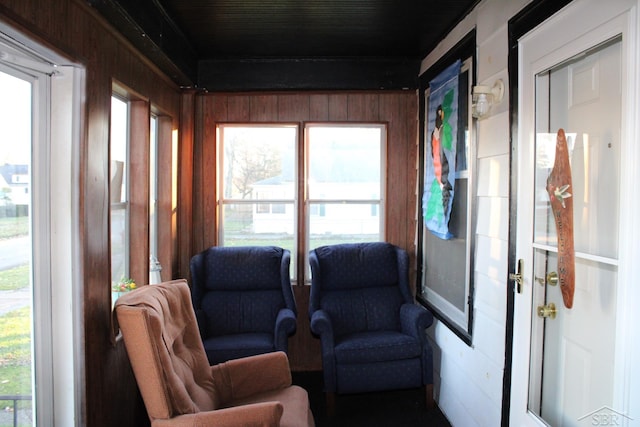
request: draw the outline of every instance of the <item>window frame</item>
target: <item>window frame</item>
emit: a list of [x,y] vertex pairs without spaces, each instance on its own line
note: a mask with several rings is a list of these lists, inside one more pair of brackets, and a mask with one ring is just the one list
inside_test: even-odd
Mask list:
[[[112,85],[112,97],[126,103],[128,107],[127,130],[127,161],[125,166],[126,188],[127,195],[124,202],[110,204],[109,214],[110,258],[113,262],[112,253],[111,231],[112,221],[112,209],[128,209],[125,234],[125,263],[127,267],[124,274],[124,278],[133,280],[137,286],[149,284],[150,270],[150,221],[150,181],[151,117],[154,113],[158,119],[157,128],[158,150],[167,138],[164,121],[170,121],[156,111],[152,111],[150,101],[115,80]],[[111,134],[109,140],[109,167],[112,167],[111,154]],[[121,277],[111,277],[110,288],[119,281]],[[115,302],[116,294],[110,292],[112,307]],[[160,192],[167,190],[158,186],[158,197],[161,197]],[[165,240],[159,236],[158,246]],[[118,332],[113,331],[116,340]],[[110,271],[113,276],[113,264]],[[158,151],[158,159],[162,155]]]
[[[304,219],[305,223],[304,244],[304,252],[305,272],[304,283],[309,285],[311,280],[308,259],[308,254],[312,249],[310,240],[311,218],[317,205],[317,217],[327,217],[327,205],[345,205],[350,204],[368,206],[378,206],[378,230],[379,241],[386,241],[386,206],[387,168],[388,124],[384,122],[326,122],[305,122],[303,127],[304,133],[304,150],[305,174],[303,180],[305,187],[304,200],[305,212]],[[315,127],[319,128],[323,127],[332,128],[380,128],[380,155],[379,198],[336,198],[332,199],[321,197],[311,198],[310,180],[309,175],[311,168],[311,155],[309,130]]]
[[[424,223],[422,202],[418,207],[420,221],[417,225],[417,259],[416,298],[418,302],[430,309],[435,316],[467,345],[472,346],[473,334],[474,298],[475,290],[474,258],[476,233],[475,228],[478,197],[476,185],[477,163],[477,124],[471,113],[471,90],[476,80],[474,65],[476,61],[475,53],[475,31],[471,31],[450,51],[428,70],[420,76],[419,139],[418,193],[420,201],[424,190],[425,155],[428,138],[427,125],[430,81],[458,59],[463,62],[458,79],[462,84],[459,89],[460,113],[458,120],[459,129],[466,129],[464,140],[468,145],[466,158],[467,172],[458,179],[465,181],[466,197],[456,200],[461,203],[459,214],[460,222],[457,226],[465,229],[464,234],[450,240],[442,240],[430,234]],[[446,287],[462,290],[462,308],[454,305],[448,297],[438,291]],[[440,260],[447,258],[448,270],[429,278],[429,266],[444,265]],[[464,272],[464,281],[454,280],[454,273]],[[453,269],[450,265],[456,265],[458,269]]]
[[[68,425],[75,419],[80,419],[82,395],[77,379],[83,376],[83,369],[77,362],[82,358],[80,342],[82,333],[82,304],[78,298],[81,282],[73,255],[79,246],[79,189],[71,184],[80,169],[79,147],[81,138],[80,124],[84,116],[81,104],[85,78],[85,69],[48,49],[22,33],[0,22],[0,47],[13,53],[0,61],[0,71],[31,83],[32,87],[32,121],[30,178],[27,183],[31,190],[26,192],[31,201],[30,236],[33,240],[30,279],[32,283],[32,392],[34,406],[34,422],[38,425],[52,422],[58,425]],[[53,330],[66,339],[54,339]]]
[[[299,173],[300,139],[301,131],[299,123],[291,122],[259,122],[237,123],[221,122],[216,125],[216,136],[217,170],[216,204],[219,213],[217,217],[216,228],[216,245],[224,246],[225,237],[224,210],[227,205],[247,205],[251,206],[252,213],[263,214],[271,213],[273,204],[292,205],[294,222],[293,227],[293,247],[291,251],[292,261],[291,279],[295,283],[297,275],[297,269],[298,243],[296,239],[298,232],[298,217]],[[288,128],[295,129],[293,164],[294,186],[292,199],[280,198],[253,198],[245,199],[225,196],[225,186],[226,182],[224,128]]]

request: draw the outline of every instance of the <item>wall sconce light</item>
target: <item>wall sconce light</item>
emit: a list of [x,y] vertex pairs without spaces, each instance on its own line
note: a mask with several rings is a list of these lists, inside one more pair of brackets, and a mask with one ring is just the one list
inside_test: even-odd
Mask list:
[[504,96],[504,84],[502,79],[498,79],[493,86],[494,87],[479,85],[473,87],[472,96],[472,114],[474,118],[483,119],[489,116],[492,106],[500,104]]

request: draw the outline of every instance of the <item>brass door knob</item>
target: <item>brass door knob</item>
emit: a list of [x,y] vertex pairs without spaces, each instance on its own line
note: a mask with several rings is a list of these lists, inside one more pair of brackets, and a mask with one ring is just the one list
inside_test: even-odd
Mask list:
[[537,311],[538,316],[541,317],[545,318],[550,317],[551,319],[555,319],[557,312],[557,311],[556,307],[554,303],[550,303],[542,306],[538,306]]

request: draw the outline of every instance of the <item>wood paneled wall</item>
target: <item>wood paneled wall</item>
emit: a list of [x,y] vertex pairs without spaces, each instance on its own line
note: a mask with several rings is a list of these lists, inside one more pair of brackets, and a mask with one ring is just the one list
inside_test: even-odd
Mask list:
[[[80,285],[83,311],[82,332],[78,345],[84,345],[83,358],[76,362],[80,376],[78,385],[83,396],[82,418],[77,425],[97,427],[148,425],[148,419],[140,398],[122,341],[112,343],[111,316],[109,230],[109,133],[110,101],[113,80],[135,90],[137,94],[172,119],[170,127],[177,129],[181,95],[180,89],[139,54],[82,0],[1,0],[0,5],[0,19],[36,42],[47,47],[86,69],[86,84],[83,109],[84,115],[81,134],[79,184],[81,189],[80,220],[81,258],[76,263],[81,270],[82,281]],[[166,164],[160,170],[171,171],[171,146],[160,147],[160,156]],[[170,268],[178,263],[172,260],[164,266],[164,276],[176,274]],[[148,254],[137,268],[148,271]],[[171,219],[173,214],[169,213],[163,217]],[[175,258],[175,253],[168,256]]]
[[[79,185],[81,189],[80,214],[81,258],[76,264],[81,270],[82,326],[83,360],[78,360],[83,401],[81,425],[96,427],[149,425],[121,340],[113,344],[111,338],[109,223],[109,122],[112,82],[116,81],[129,88],[164,114],[161,124],[164,133],[179,130],[177,200],[167,191],[160,195],[159,220],[164,234],[170,237],[171,243],[162,249],[163,279],[189,277],[188,264],[192,255],[215,243],[216,205],[213,191],[215,180],[215,126],[217,122],[373,121],[388,123],[386,240],[406,249],[415,257],[417,99],[415,92],[388,92],[201,94],[191,91],[182,91],[116,33],[83,0],[0,0],[0,18],[32,39],[85,67],[86,77],[80,157]],[[290,344],[293,370],[315,370],[321,368],[319,341],[311,336],[307,319],[308,287],[296,286],[300,325]],[[161,188],[170,189],[174,181],[168,174],[173,162],[171,143],[160,147]]]
[[[417,117],[417,98],[415,92],[379,92],[295,93],[202,94],[197,96],[195,132],[193,155],[193,254],[216,244],[216,126],[220,122],[343,122],[386,122],[388,127],[387,143],[386,240],[407,250],[412,257],[412,266],[415,266],[416,195]],[[292,370],[321,370],[320,341],[312,336],[309,328],[308,311],[309,286],[294,286],[299,311],[297,333],[289,340]]]

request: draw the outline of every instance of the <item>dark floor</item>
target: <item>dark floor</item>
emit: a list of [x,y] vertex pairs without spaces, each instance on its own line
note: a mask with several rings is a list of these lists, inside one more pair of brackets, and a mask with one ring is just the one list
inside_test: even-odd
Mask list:
[[423,389],[404,390],[336,396],[336,410],[333,416],[328,416],[326,411],[325,396],[322,389],[322,374],[319,370],[312,372],[293,372],[293,383],[299,385],[307,390],[317,427],[410,427],[414,426],[427,427],[451,427],[451,425],[437,407],[431,410],[426,409]]

